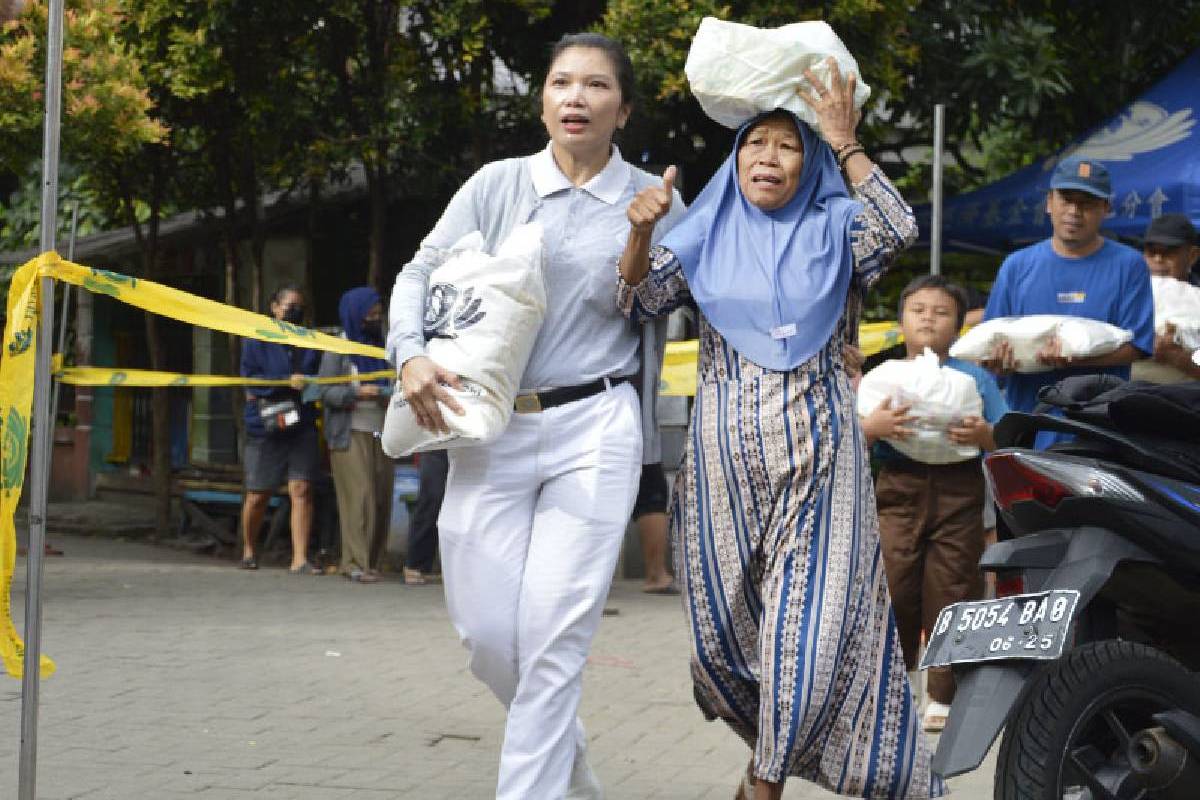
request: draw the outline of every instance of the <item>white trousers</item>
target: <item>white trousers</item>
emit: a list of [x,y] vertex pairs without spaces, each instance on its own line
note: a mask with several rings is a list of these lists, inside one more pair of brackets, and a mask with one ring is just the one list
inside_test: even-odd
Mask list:
[[559,800],[565,796],[577,749],[583,745],[583,730],[577,718],[584,665],[601,616],[638,486],[642,444],[638,403],[634,388],[626,382],[585,399],[532,414],[515,414],[504,434],[491,445],[449,451],[449,474],[438,526],[448,612],[469,653],[469,668],[508,709],[497,787],[497,800]]

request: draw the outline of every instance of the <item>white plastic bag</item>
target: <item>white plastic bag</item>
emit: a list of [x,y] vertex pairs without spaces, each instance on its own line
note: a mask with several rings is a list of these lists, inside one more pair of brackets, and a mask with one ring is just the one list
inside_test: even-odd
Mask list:
[[735,129],[760,113],[781,108],[791,111],[814,128],[818,128],[816,114],[795,92],[802,84],[811,94],[813,90],[804,76],[805,68],[811,69],[826,89],[830,84],[830,70],[824,59],[833,55],[844,81],[851,73],[856,76],[855,107],[860,109],[870,96],[870,88],[862,79],[856,61],[830,26],[820,21],[795,23],[774,29],[763,29],[707,17],[701,23],[694,37],[685,66],[690,88],[706,114],[722,125]]
[[493,256],[482,251],[484,237],[476,231],[452,246],[450,257],[430,275],[425,318],[426,354],[438,365],[460,375],[463,390],[448,389],[466,411],[461,417],[439,402],[440,409],[451,433],[438,435],[419,426],[398,385],[387,411],[380,441],[385,453],[393,458],[420,451],[477,445],[496,439],[505,429],[510,419],[517,390],[545,314],[546,304],[541,226],[535,223],[516,227]]
[[1155,311],[1155,333],[1162,333],[1168,324],[1175,325],[1175,342],[1189,351],[1200,349],[1200,288],[1183,281],[1168,277],[1152,276],[1151,280]]
[[941,464],[961,462],[979,455],[979,447],[954,444],[947,432],[965,417],[983,415],[983,401],[974,379],[961,371],[941,365],[937,355],[927,347],[923,354],[911,360],[898,359],[886,361],[863,376],[858,389],[857,408],[859,416],[866,416],[875,411],[884,400],[890,399],[893,407],[909,405],[914,433],[907,439],[886,439],[897,451],[919,462],[930,464]]
[[972,328],[951,345],[950,356],[977,363],[990,358],[996,346],[1006,339],[1012,348],[1017,372],[1026,373],[1044,372],[1053,369],[1037,359],[1038,353],[1044,349],[1052,338],[1059,339],[1061,355],[1072,358],[1082,358],[1103,355],[1114,351],[1132,339],[1132,333],[1113,325],[1092,319],[1062,315],[1032,315],[1020,317],[1004,317],[986,321]]

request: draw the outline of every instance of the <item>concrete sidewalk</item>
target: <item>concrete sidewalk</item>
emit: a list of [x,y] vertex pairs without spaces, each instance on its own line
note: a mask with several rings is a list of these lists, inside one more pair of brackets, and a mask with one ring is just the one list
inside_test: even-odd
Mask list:
[[[42,684],[39,748],[39,799],[212,798],[483,800],[492,796],[503,717],[498,702],[465,671],[465,655],[446,617],[440,586],[410,587],[390,581],[372,587],[352,584],[340,577],[293,577],[276,568],[245,573],[224,562],[150,545],[95,538],[54,535],[67,556],[46,560],[43,649],[58,662],[58,673]],[[677,598],[643,596],[635,582],[617,582],[608,605],[618,613],[604,619],[586,675],[582,716],[588,728],[592,761],[610,800],[730,798],[749,752],[722,724],[705,722],[693,705],[687,669],[688,643]],[[16,797],[21,683],[0,676],[0,794],[0,798]],[[991,798],[991,759],[981,771],[951,782],[955,797],[973,800]],[[785,793],[787,800],[813,800],[835,796],[794,780]],[[22,621],[26,562],[18,560],[14,593],[17,620]]]

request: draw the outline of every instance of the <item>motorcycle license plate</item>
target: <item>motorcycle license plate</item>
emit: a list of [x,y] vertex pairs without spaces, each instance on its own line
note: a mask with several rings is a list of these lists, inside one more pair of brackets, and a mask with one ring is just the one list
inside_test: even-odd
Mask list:
[[948,606],[941,611],[930,634],[926,650],[920,664],[920,668],[1007,659],[1027,659],[1052,660],[1061,656],[1079,595],[1077,590],[1052,590],[992,600],[961,602]]

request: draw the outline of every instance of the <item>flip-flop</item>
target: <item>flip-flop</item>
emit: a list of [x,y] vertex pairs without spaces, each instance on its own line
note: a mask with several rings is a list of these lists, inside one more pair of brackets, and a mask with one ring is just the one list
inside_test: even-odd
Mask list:
[[642,589],[643,593],[654,595],[677,596],[681,593],[677,587],[672,584],[667,586],[650,589]]

